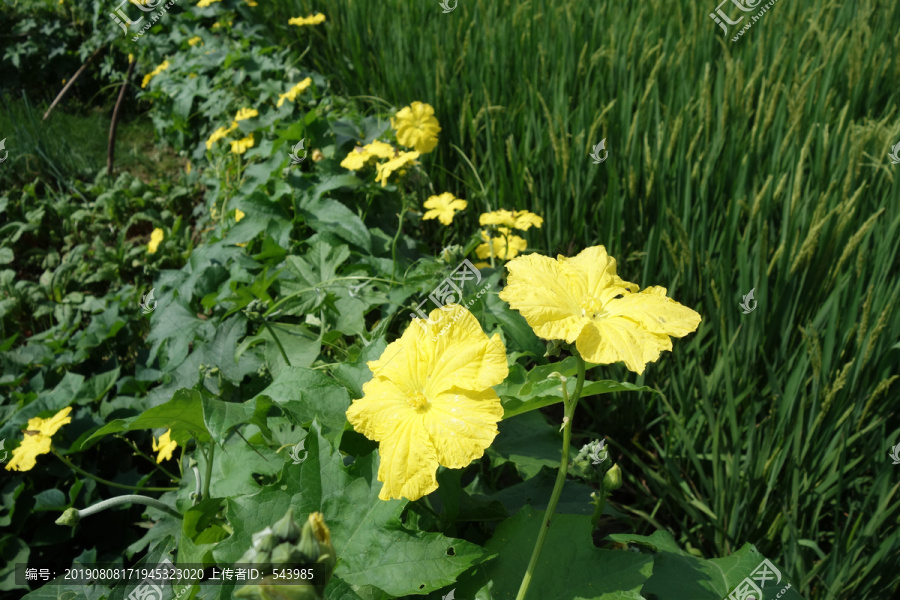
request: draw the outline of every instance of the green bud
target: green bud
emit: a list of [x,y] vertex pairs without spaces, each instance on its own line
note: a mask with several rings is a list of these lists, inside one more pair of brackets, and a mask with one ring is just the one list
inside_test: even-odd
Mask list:
[[277,539],[273,532],[271,527],[266,527],[266,528],[252,535],[252,544],[253,548],[259,551],[271,551],[277,543]]
[[74,526],[80,521],[80,517],[79,510],[74,508],[67,508],[62,514],[55,522],[59,525],[65,525]]
[[297,548],[304,557],[304,561],[312,563],[316,562],[320,554],[320,547],[312,526],[308,520],[303,527],[300,541]]
[[271,562],[279,565],[290,564],[294,564],[302,562],[302,558],[300,558],[300,554],[290,542],[283,542],[274,548],[271,554]]
[[299,542],[301,531],[294,519],[293,509],[289,508],[284,517],[277,522],[272,527],[272,531],[279,541],[286,541],[293,544]]
[[603,481],[604,490],[609,492],[619,488],[622,484],[622,473],[618,465],[614,465],[605,475]]

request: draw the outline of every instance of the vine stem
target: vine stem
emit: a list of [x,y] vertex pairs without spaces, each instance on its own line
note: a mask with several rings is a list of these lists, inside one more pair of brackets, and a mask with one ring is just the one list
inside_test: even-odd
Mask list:
[[203,488],[202,499],[205,500],[209,499],[209,489],[211,477],[215,446],[215,442],[211,442],[209,448],[207,455],[207,461],[205,477],[203,483]]
[[55,449],[51,447],[51,452],[59,458],[63,463],[76,472],[109,486],[123,489],[132,490],[155,491],[176,491],[180,488],[174,487],[153,487],[131,486],[114,482],[101,478],[86,471],[75,465],[61,454]]
[[273,329],[267,321],[263,321],[263,323],[266,328],[272,336],[276,344],[280,351],[283,358],[288,366],[292,366],[290,361],[278,337]]
[[578,377],[571,400],[569,399],[565,380],[562,384],[565,412],[563,431],[563,446],[560,467],[547,509],[542,520],[537,540],[529,563],[515,600],[524,600],[544,543],[548,534],[552,516],[560,498],[566,478],[574,414],[585,380],[585,361],[577,352],[573,354],[577,359]]
[[184,517],[171,507],[156,499],[141,495],[123,495],[107,499],[86,508],[78,510],[78,519],[92,515],[117,505],[125,504],[129,503],[140,504],[160,510],[180,519]]

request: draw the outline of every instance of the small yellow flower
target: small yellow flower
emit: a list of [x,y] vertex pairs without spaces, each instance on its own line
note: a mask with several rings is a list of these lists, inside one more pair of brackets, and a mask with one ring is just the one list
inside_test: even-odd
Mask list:
[[148,244],[148,252],[152,254],[157,252],[158,247],[164,238],[164,231],[160,228],[155,228],[151,234],[151,238]]
[[237,154],[243,154],[248,149],[254,146],[254,139],[252,134],[244,138],[231,142],[231,152]]
[[165,70],[169,68],[170,65],[168,60],[164,60],[164,62],[159,65],[150,73],[144,76],[143,81],[141,87],[146,88],[151,79]]
[[197,4],[196,6],[201,8],[210,6],[212,4],[216,2],[220,2],[222,0],[200,0]]
[[213,144],[220,139],[226,136],[230,133],[237,128],[237,123],[233,121],[232,126],[227,128],[221,127],[216,130],[209,138],[206,143],[207,150],[210,150]]
[[493,388],[508,376],[506,351],[498,333],[489,339],[474,316],[461,305],[451,304],[432,311],[428,320],[414,319],[399,339],[388,345],[378,360],[367,363],[375,377],[363,385],[364,397],[354,401],[347,411],[347,418],[356,431],[379,443],[378,480],[384,483],[379,495],[382,500],[404,497],[414,501],[437,489],[436,471],[439,465],[454,469],[462,468],[481,457],[498,433],[497,424],[503,417],[503,408]]
[[307,77],[295,85],[287,92],[283,94],[279,94],[279,99],[276,106],[279,107],[284,103],[285,99],[289,100],[294,103],[297,95],[306,89],[311,85],[312,81],[311,77]]
[[492,238],[484,231],[480,232],[483,240],[486,242],[476,247],[476,253],[479,258],[484,259],[491,257],[491,247],[493,247],[493,256],[502,260],[509,260],[516,257],[521,252],[527,248],[527,241],[517,235],[511,235],[510,229],[501,226],[498,230],[501,235],[496,237]]
[[312,153],[311,158],[314,162],[318,162],[324,159],[324,156],[322,152],[318,149],[314,149]]
[[245,213],[239,209],[236,209],[235,216],[235,221],[239,223],[241,219],[245,217]]
[[415,159],[421,154],[417,151],[410,152],[402,152],[395,158],[384,163],[376,165],[377,172],[375,182],[381,182],[382,187],[386,186],[388,178],[393,172],[401,169],[405,166],[415,163]]
[[435,195],[428,198],[424,204],[425,208],[431,209],[424,214],[423,219],[428,220],[438,218],[443,225],[447,226],[451,225],[454,216],[457,211],[461,211],[467,207],[467,202],[463,200],[457,199],[449,192],[445,192],[440,195]]
[[13,457],[4,469],[8,470],[29,471],[36,465],[36,456],[50,452],[52,435],[56,433],[61,426],[71,422],[70,413],[73,407],[66,407],[48,419],[34,418],[29,419],[28,424],[22,443],[13,452]]
[[154,452],[158,452],[157,461],[158,464],[164,460],[168,460],[172,458],[172,454],[177,445],[175,441],[170,439],[171,429],[168,429],[159,439],[158,445],[156,438],[152,438],[152,448]]
[[133,63],[134,61],[134,55],[131,53],[128,54],[128,59],[129,63]]
[[326,20],[325,14],[320,13],[313,16],[305,17],[296,17],[289,19],[288,24],[291,25],[303,26],[306,25],[313,25],[320,24]]
[[638,285],[623,280],[616,273],[616,261],[607,254],[603,245],[586,248],[574,258],[559,256],[555,259],[535,254],[523,256],[508,263],[508,283],[498,296],[519,311],[539,337],[550,340],[562,340],[573,343],[586,361],[597,364],[624,362],[629,370],[642,375],[647,363],[658,360],[662,351],[672,351],[671,337],[682,337],[696,330],[702,318],[698,313],[666,297],[666,287],[652,286],[638,293]]
[[187,161],[185,169],[186,174],[190,174],[192,170],[191,162],[189,161]]
[[200,36],[196,36],[192,38],[188,41],[188,42],[190,46],[193,46],[199,43],[202,43],[202,37]]
[[479,219],[480,225],[497,225],[522,230],[527,230],[532,226],[540,228],[543,222],[543,218],[529,211],[525,210],[513,212],[503,209],[482,214]]
[[431,105],[416,101],[397,112],[395,116],[391,118],[391,126],[397,131],[397,139],[402,145],[413,148],[418,152],[422,154],[430,152],[436,147],[438,140],[438,134],[441,130],[438,122],[434,115],[434,110]]
[[258,116],[259,112],[255,109],[249,108],[241,108],[235,116],[234,123],[251,118]]

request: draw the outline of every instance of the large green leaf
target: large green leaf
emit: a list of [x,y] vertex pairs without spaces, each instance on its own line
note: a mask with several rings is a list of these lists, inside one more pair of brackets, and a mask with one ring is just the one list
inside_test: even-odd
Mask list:
[[235,562],[251,544],[251,535],[276,521],[292,506],[301,520],[312,511],[321,511],[330,529],[338,561],[335,577],[355,586],[372,585],[394,596],[428,593],[452,583],[463,571],[489,558],[489,553],[475,544],[439,534],[407,530],[399,519],[408,501],[382,501],[377,497],[382,484],[377,481],[377,467],[374,453],[359,459],[349,468],[344,467],[341,455],[323,435],[318,423],[313,424],[305,446],[309,453],[307,459],[299,465],[287,462],[278,481],[253,495],[227,499],[226,515],[235,528],[234,535],[222,541],[213,553],[219,563]]
[[[749,577],[766,558],[749,542],[731,556],[708,560],[694,556],[678,547],[671,533],[664,531],[656,531],[650,537],[631,534],[614,534],[607,537],[613,541],[636,546],[652,554],[654,562],[652,576],[642,590],[647,597],[655,596],[662,600],[721,600],[729,595],[745,578]],[[762,582],[763,596],[757,600],[774,600],[776,596],[789,583],[782,571],[778,580],[770,579]],[[802,597],[791,587],[779,596],[779,600],[798,600]]]
[[213,438],[221,443],[230,429],[240,424],[251,423],[258,426],[270,439],[272,435],[267,426],[266,418],[273,401],[266,396],[258,396],[243,403],[225,402],[211,397],[203,396],[202,403],[204,421]]
[[[567,392],[571,398],[574,393],[577,381],[577,369],[575,357],[570,356],[562,361],[535,367],[527,372],[520,364],[514,364],[510,369],[510,373],[506,380],[494,388],[500,397],[504,410],[504,419],[563,401],[562,382],[556,378],[547,378],[552,373],[557,372],[567,378],[566,385]],[[607,381],[585,381],[581,395],[582,399],[595,395],[614,392],[643,391],[660,392],[646,386],[637,386],[630,383],[605,380]]]
[[[557,514],[553,518],[526,597],[527,600],[577,600],[581,599],[616,600],[647,600],[641,594],[641,589],[652,573],[652,558],[637,553],[599,549],[592,544],[590,516]],[[477,598],[481,600],[512,600],[516,595],[530,559],[543,517],[543,512],[529,507],[521,510],[515,516],[499,525],[494,535],[486,545],[486,549],[498,555],[496,559],[460,578],[455,594],[461,598]]]
[[[341,203],[335,200],[321,197],[316,199],[310,198],[300,203],[299,209],[310,227],[317,232],[330,232],[339,236],[343,239],[368,251],[371,249],[371,237],[367,228],[360,218]],[[340,182],[333,182],[328,185],[338,187]],[[347,179],[352,182],[356,178]]]
[[350,399],[346,389],[338,383],[320,371],[301,367],[285,367],[270,385],[259,393],[254,399],[265,397],[279,407],[298,425],[307,426],[315,419],[328,431],[338,436],[343,429],[346,418],[346,411],[350,405]]
[[183,389],[177,391],[169,402],[146,410],[141,415],[128,419],[118,419],[109,423],[95,432],[83,442],[82,447],[86,446],[90,441],[113,433],[149,429],[171,429],[171,439],[183,447],[192,437],[200,442],[207,442],[211,439],[205,423],[200,391]]
[[[550,424],[545,416],[537,410],[521,415],[515,419],[505,419],[498,424],[499,433],[487,451],[493,466],[498,466],[506,462],[512,462],[520,476],[526,480],[534,476],[545,466],[559,469],[562,447],[562,435],[559,430],[559,426]],[[574,456],[577,450],[570,450],[570,455]]]

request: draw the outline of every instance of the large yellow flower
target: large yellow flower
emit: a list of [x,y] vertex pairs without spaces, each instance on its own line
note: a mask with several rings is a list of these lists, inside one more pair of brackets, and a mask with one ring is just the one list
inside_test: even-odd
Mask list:
[[375,182],[381,182],[382,187],[386,186],[388,177],[395,171],[402,169],[406,166],[411,164],[415,164],[415,160],[421,154],[417,151],[402,152],[396,157],[384,163],[376,165],[377,172]]
[[[450,304],[432,312],[428,320],[414,319],[399,340],[389,344],[379,360],[367,362],[374,375],[373,379],[363,385],[364,397],[355,401],[347,411],[348,420],[358,432],[380,443],[378,479],[384,483],[379,495],[382,500],[404,497],[414,501],[437,489],[436,470],[439,465],[451,468],[462,468],[481,456],[498,433],[496,423],[502,419],[503,411],[499,398],[491,387],[502,382],[508,374],[506,352],[498,333],[489,339],[471,312],[457,304]],[[437,334],[447,326],[443,335]]]
[[158,444],[156,438],[152,438],[152,447],[154,452],[158,452],[157,461],[158,464],[164,460],[168,460],[172,458],[172,454],[177,445],[175,441],[170,439],[171,429],[169,429],[159,438],[159,442]]
[[152,232],[150,241],[148,244],[148,253],[156,253],[159,245],[164,239],[164,231],[160,228],[155,228]]
[[482,214],[479,219],[479,225],[497,225],[522,230],[527,230],[532,226],[540,228],[543,222],[543,218],[526,210],[513,212],[503,209]]
[[70,413],[73,407],[66,407],[48,419],[34,418],[29,419],[23,442],[13,452],[13,457],[4,469],[8,470],[29,471],[36,465],[36,456],[50,452],[51,444],[51,437],[63,425],[71,422]]
[[399,111],[391,119],[391,126],[397,131],[397,139],[402,145],[413,148],[418,152],[423,154],[430,152],[436,147],[438,140],[437,134],[441,131],[432,106],[415,100],[410,106],[405,107]]
[[480,232],[483,240],[486,242],[476,247],[476,253],[479,258],[483,259],[491,257],[491,247],[493,247],[493,256],[502,260],[508,260],[514,258],[527,248],[527,241],[517,235],[511,235],[511,231],[505,227],[501,227],[497,229],[501,235],[491,239],[485,231]]
[[284,94],[279,94],[279,99],[276,106],[279,107],[284,103],[285,99],[290,100],[291,102],[295,101],[297,95],[306,89],[311,85],[312,81],[311,77],[307,77],[295,85]]
[[438,218],[443,225],[447,226],[451,225],[454,216],[457,211],[464,210],[467,206],[467,201],[455,198],[450,192],[446,192],[439,195],[435,195],[428,198],[424,204],[424,207],[430,209],[424,214],[423,219],[428,220]]
[[597,364],[608,364],[623,361],[629,370],[642,374],[647,363],[658,360],[661,351],[673,349],[669,336],[682,337],[696,330],[701,320],[698,313],[666,297],[666,287],[652,286],[638,293],[638,285],[623,280],[616,273],[616,260],[608,256],[603,245],[585,249],[572,259],[559,255],[556,259],[534,254],[521,257],[506,264],[509,271],[508,285],[498,296],[520,312],[539,337],[550,340],[557,339],[576,344],[576,348],[586,361]]

